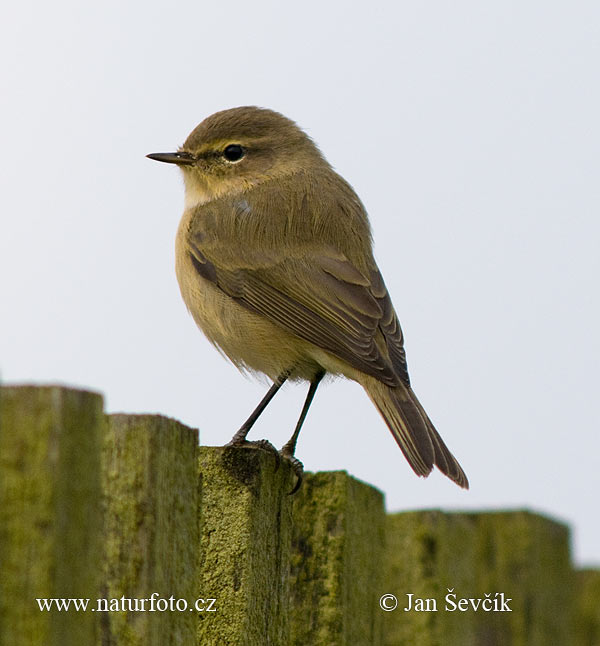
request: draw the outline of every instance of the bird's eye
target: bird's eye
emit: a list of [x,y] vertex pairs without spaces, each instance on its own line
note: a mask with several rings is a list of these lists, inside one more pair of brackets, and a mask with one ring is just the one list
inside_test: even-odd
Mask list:
[[223,155],[227,161],[232,162],[236,162],[240,160],[244,157],[245,153],[244,149],[241,145],[237,144],[230,144],[223,150]]

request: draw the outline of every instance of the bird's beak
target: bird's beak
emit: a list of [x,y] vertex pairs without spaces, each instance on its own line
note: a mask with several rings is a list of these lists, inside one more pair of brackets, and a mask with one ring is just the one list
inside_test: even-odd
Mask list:
[[180,165],[192,165],[196,162],[196,158],[192,154],[182,151],[181,152],[161,153],[152,153],[145,156],[149,158],[158,161]]

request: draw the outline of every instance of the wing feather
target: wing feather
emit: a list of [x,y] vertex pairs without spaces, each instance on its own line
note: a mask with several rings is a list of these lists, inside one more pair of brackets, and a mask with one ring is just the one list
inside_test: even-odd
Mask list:
[[385,333],[379,328],[386,310],[387,302],[371,293],[371,282],[345,259],[336,258],[323,252],[319,254],[312,253],[304,258],[288,258],[257,269],[220,267],[203,253],[197,245],[191,245],[190,251],[194,265],[199,274],[245,307],[267,318],[283,328],[344,360],[357,369],[370,375],[391,386],[397,385],[398,377],[388,354]]

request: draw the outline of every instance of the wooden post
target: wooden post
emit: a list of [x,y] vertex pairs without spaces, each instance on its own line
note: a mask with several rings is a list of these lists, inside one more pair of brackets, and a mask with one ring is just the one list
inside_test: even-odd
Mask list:
[[384,646],[483,646],[590,646],[600,641],[600,571],[573,572],[567,526],[529,511],[450,513],[432,510],[385,515],[382,493],[342,472],[307,474],[299,493],[289,496],[295,480],[289,464],[257,448],[198,447],[197,432],[171,419],[149,415],[103,415],[101,395],[56,386],[0,388],[0,646],[164,646],[265,646]]
[[289,644],[289,567],[291,532],[291,497],[287,495],[293,485],[290,466],[283,462],[277,471],[275,457],[257,448],[217,447],[201,447],[199,460],[201,484],[202,534],[200,545],[200,562],[199,595],[213,606],[199,615],[198,644],[202,646],[227,646],[285,645]]
[[473,514],[478,538],[474,564],[477,569],[478,589],[487,592],[503,591],[514,600],[510,603],[513,612],[477,613],[477,636],[493,636],[499,643],[518,646],[571,645],[571,620],[574,595],[574,582],[570,551],[570,536],[568,527],[545,516],[527,511],[505,511]]
[[291,582],[292,606],[290,622],[292,635],[291,644],[301,646],[326,644],[330,646],[352,646],[358,644],[381,645],[381,627],[382,613],[378,600],[383,591],[385,514],[382,495],[378,490],[349,476],[344,471],[307,474],[306,480],[294,500],[293,544],[291,566]]
[[[104,582],[99,597],[108,600],[108,611],[97,613],[101,626],[101,643],[122,646],[163,646],[167,644],[191,646],[195,641],[197,611],[192,608],[197,596],[197,546],[199,538],[199,509],[197,471],[198,432],[171,419],[154,415],[110,415],[103,444],[102,477],[104,508]],[[143,599],[144,610],[139,609]]]
[[[417,511],[388,516],[387,533],[388,589],[399,598],[397,611],[385,613],[386,644],[393,645],[415,643],[426,646],[442,643],[446,645],[489,644],[508,646],[541,646],[545,644],[570,645],[571,609],[573,586],[568,529],[563,525],[540,515],[522,511],[465,514],[434,511]],[[476,608],[468,601],[460,603],[461,599],[481,600]],[[402,610],[409,605],[409,594],[413,594],[410,611]]]
[[69,646],[95,643],[95,615],[90,611],[76,610],[73,605],[61,612],[55,604],[51,610],[41,610],[36,599],[94,599],[97,595],[100,570],[101,533],[100,496],[100,437],[104,422],[101,395],[56,386],[40,387],[21,386],[0,388],[0,643],[7,646]]
[[571,646],[600,646],[600,570],[586,569],[575,572],[575,594],[572,631]]
[[468,595],[473,592],[477,569],[475,563],[474,524],[466,514],[446,514],[440,511],[432,510],[391,514],[386,519],[386,557],[385,594],[395,596],[387,597],[383,602],[384,642],[385,646],[398,646],[406,644],[416,644],[420,646],[455,645],[465,646],[476,643],[474,639],[475,631],[473,614],[461,612],[446,612],[444,598],[450,588],[459,595]]

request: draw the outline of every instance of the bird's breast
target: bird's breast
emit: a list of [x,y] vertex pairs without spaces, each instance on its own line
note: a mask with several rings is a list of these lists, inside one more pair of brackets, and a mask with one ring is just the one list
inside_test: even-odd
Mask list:
[[322,362],[317,357],[323,354],[315,346],[299,338],[245,307],[224,292],[211,281],[200,275],[195,267],[188,235],[192,213],[186,211],[180,223],[176,240],[176,274],[183,299],[195,322],[211,343],[224,353],[238,368],[268,375],[272,380],[293,365],[297,366],[295,377],[311,379],[318,370]]

